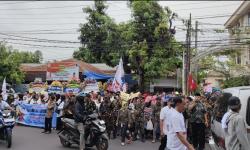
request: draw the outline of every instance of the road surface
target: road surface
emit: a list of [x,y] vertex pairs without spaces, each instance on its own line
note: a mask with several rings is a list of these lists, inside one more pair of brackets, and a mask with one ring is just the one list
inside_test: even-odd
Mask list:
[[[53,134],[43,134],[41,133],[42,129],[29,127],[20,126],[16,126],[13,131],[13,145],[11,149],[8,149],[11,150],[74,150],[78,150],[78,148],[77,147],[69,148],[65,148],[61,146],[58,136],[56,135],[56,131],[53,131]],[[127,145],[123,147],[120,144],[120,138],[116,140],[110,140],[110,145],[109,150],[157,150],[159,146],[159,142],[157,143],[151,143],[151,141],[148,141],[144,143],[139,142],[135,142],[130,145]],[[4,144],[1,140],[0,145],[0,150],[8,150],[6,147],[5,146],[5,142]]]
[[[54,130],[52,134],[43,134],[41,133],[42,129],[38,128],[29,127],[21,126],[16,126],[13,131],[13,145],[11,149],[7,149],[5,146],[5,143],[1,141],[0,144],[0,150],[78,150],[77,146],[70,148],[64,148],[60,143],[58,136],[56,135],[56,131]],[[110,145],[109,150],[158,150],[159,145],[160,143],[159,142],[155,143],[151,143],[151,141],[146,141],[145,143],[139,142],[135,142],[130,145],[127,145],[123,147],[120,144],[120,138],[118,137],[119,139],[114,140],[110,140],[109,143]],[[208,146],[207,145],[206,150],[213,150]]]

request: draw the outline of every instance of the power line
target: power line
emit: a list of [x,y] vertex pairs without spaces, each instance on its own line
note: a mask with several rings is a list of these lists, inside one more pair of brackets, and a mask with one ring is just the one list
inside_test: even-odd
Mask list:
[[212,2],[196,2],[192,3],[188,2],[188,3],[174,4],[170,6],[174,6],[185,5],[185,6],[188,5],[194,5],[199,4],[210,3]]
[[36,9],[34,10],[43,9],[50,9],[65,8],[74,8],[78,7],[91,6],[89,5],[71,5],[67,6],[60,6],[46,7],[42,7],[32,8],[34,7],[28,8],[21,8],[17,9],[19,8],[13,9],[7,9],[9,8],[5,9],[0,8],[0,10],[16,10],[14,11],[19,10],[32,10]]
[[80,42],[72,41],[56,40],[51,40],[47,39],[35,38],[28,37],[15,35],[8,34],[2,33],[0,31],[0,35],[3,35],[12,37],[25,38],[25,39],[38,40],[48,42],[57,42],[61,43],[59,42],[64,43],[72,43],[75,44]]
[[44,35],[49,34],[47,35],[51,34],[55,34],[66,35],[76,34],[79,32],[18,32],[20,33],[16,32],[9,32],[9,34],[17,34],[21,35],[19,34],[28,35],[26,34],[31,35],[39,35],[43,34]]
[[[77,41],[73,41],[57,40],[44,39],[38,38],[34,38],[21,36],[13,35],[8,34],[0,33],[1,34],[5,36],[8,36],[20,38],[26,38],[24,39],[7,38],[3,38],[6,39],[14,40],[27,41],[39,42],[56,43],[60,43],[64,44],[65,43],[75,44],[79,44],[81,43]],[[210,40],[196,41],[199,43],[214,44],[216,43],[210,43],[212,42],[225,41],[242,40],[250,40],[250,38],[228,38],[224,39],[220,39],[218,40],[212,39],[214,40]],[[170,43],[168,44],[174,44],[179,43],[179,42],[172,42]],[[147,42],[149,43],[153,43],[154,44],[159,42]],[[117,41],[122,43],[124,42],[122,41]],[[85,44],[88,44],[88,42],[85,42]],[[180,41],[180,42],[184,42],[185,41]]]
[[[4,40],[10,40],[19,41],[23,41],[27,42],[25,41],[33,42],[46,43],[59,44],[63,44],[67,43],[68,44],[72,44],[72,43],[65,42],[66,43],[56,42],[46,41],[38,40],[24,39],[9,38],[1,38]],[[79,42],[78,42],[79,44],[81,43]],[[73,43],[74,44],[75,44],[77,43]]]
[[60,48],[79,48],[77,47],[63,46],[53,46],[45,45],[31,44],[20,43],[16,42],[12,42],[6,41],[8,43],[20,45],[25,45],[37,47],[47,47]]
[[7,22],[1,22],[1,24],[8,24],[23,25],[32,25],[30,26],[37,25],[53,25],[57,26],[62,25],[78,25],[82,22],[72,23],[60,23],[60,22],[56,24],[51,23],[53,24],[45,23],[37,23],[25,22],[27,23],[21,22],[18,23],[14,22],[13,23]]
[[[75,30],[76,31],[80,29],[81,28],[58,28],[54,29],[47,29],[41,30],[43,29],[31,30],[21,30],[23,31],[18,30],[14,31],[16,30],[11,30],[11,32],[28,32],[26,33],[35,32],[45,32],[56,31],[60,31]],[[3,31],[2,33],[4,33]]]
[[235,6],[235,4],[230,4],[226,5],[221,5],[217,6],[219,5],[215,6],[217,5],[213,6],[202,7],[198,7],[183,9],[178,9],[180,10],[177,9],[176,11],[191,10],[195,10],[202,9],[212,8],[216,8],[228,6]]
[[16,4],[20,4],[27,3],[36,2],[34,1],[31,1],[27,2],[18,2],[8,3],[4,3],[0,2],[1,7],[3,4],[9,5]]

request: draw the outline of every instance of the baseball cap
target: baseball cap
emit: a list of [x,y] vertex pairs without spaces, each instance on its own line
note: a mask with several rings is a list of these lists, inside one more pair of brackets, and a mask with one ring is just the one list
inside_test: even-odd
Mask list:
[[171,98],[172,97],[168,95],[163,98],[163,102],[168,102]]

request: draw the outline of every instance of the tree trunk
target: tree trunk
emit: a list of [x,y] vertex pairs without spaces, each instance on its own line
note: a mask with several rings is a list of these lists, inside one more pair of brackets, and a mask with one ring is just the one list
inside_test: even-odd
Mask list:
[[136,56],[136,61],[137,63],[136,64],[138,76],[139,76],[138,83],[139,88],[140,92],[144,92],[144,81],[145,83],[144,71],[140,64],[141,61],[139,60],[141,60],[139,56]]
[[138,85],[139,83],[139,88],[140,92],[144,92],[145,88],[144,90],[145,86],[144,85],[145,82],[144,73],[141,67],[140,68],[138,71],[139,75],[139,81]]

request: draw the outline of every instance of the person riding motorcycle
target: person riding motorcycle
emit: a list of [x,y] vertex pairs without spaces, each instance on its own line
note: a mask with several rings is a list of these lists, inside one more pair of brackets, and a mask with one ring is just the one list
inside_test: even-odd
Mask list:
[[1,112],[7,109],[10,109],[8,110],[14,111],[7,102],[3,101],[3,98],[1,93],[0,96],[0,113],[3,113]]
[[84,150],[84,141],[85,143],[84,133],[85,129],[84,128],[84,121],[86,118],[86,114],[84,100],[84,95],[80,95],[76,97],[75,112],[75,123],[77,124],[77,128],[80,133],[80,147],[79,145],[80,150]]

